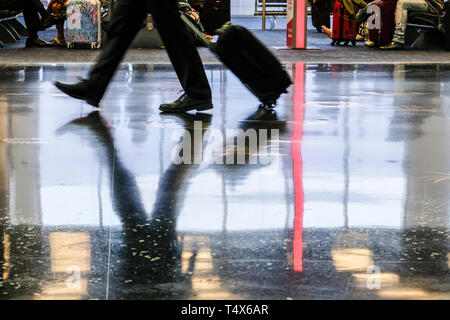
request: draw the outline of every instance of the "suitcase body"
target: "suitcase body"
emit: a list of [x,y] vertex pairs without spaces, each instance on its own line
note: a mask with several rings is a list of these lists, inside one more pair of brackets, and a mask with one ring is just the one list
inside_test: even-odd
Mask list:
[[273,53],[248,30],[244,27],[227,23],[217,30],[218,40],[214,43],[207,39],[184,14],[181,18],[189,29],[197,34],[202,41],[239,79],[261,102],[264,107],[274,107],[280,95],[287,92],[287,88],[292,84],[291,78]]
[[265,106],[271,107],[275,105],[277,100],[282,93],[286,93],[287,88],[293,83],[288,74],[274,54],[247,29],[241,26],[236,25],[226,24],[218,31],[219,37],[213,49],[215,53],[220,59],[262,103]]
[[101,44],[101,4],[99,0],[69,0],[67,3],[67,9],[66,13],[67,17],[66,38],[67,47],[71,48],[78,44],[83,44],[90,45],[91,48],[99,48]]
[[351,42],[354,46],[356,43],[356,21],[353,19],[351,19],[341,0],[336,0],[334,4],[333,15],[333,20],[332,41],[331,45],[339,45],[342,41],[346,46]]
[[395,28],[395,18],[396,0],[377,0],[369,4],[379,7],[380,16],[380,25],[381,29],[375,29],[377,28],[369,29],[369,39],[373,42],[376,47],[386,45],[391,43],[393,36]]

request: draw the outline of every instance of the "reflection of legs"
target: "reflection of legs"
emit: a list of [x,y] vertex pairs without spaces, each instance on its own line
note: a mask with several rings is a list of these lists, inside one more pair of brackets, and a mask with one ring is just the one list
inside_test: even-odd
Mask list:
[[140,29],[147,13],[146,7],[143,5],[142,0],[119,0],[112,12],[112,16],[109,28],[108,37],[106,44],[96,64],[90,72],[90,79],[94,81],[99,99],[103,96],[104,92],[122,59],[132,42],[135,36]]
[[[179,165],[171,164],[159,181],[157,195],[152,213],[147,215],[135,178],[132,172],[125,167],[118,156],[114,146],[113,138],[98,112],[93,112],[88,117],[75,120],[70,123],[76,127],[68,125],[58,130],[60,134],[70,130],[80,134],[82,125],[90,130],[87,136],[99,156],[100,164],[107,166],[107,170],[112,201],[114,210],[121,220],[122,226],[122,238],[125,245],[120,251],[120,267],[114,272],[114,276],[126,280],[133,280],[133,284],[153,282],[168,282],[179,281],[181,274],[180,252],[176,235],[176,222],[185,191],[185,185],[195,167],[188,165]],[[207,129],[211,118],[206,115],[202,133]],[[193,118],[186,118],[186,127],[192,126]],[[190,150],[202,150],[202,148],[191,144]],[[193,135],[192,130],[188,129],[185,134]],[[202,143],[203,139],[199,142],[192,139],[191,143]]]

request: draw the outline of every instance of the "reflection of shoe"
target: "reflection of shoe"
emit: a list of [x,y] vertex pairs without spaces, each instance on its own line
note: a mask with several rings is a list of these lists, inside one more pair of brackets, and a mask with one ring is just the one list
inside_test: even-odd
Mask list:
[[27,38],[25,45],[28,48],[36,48],[51,47],[52,45],[52,44],[39,38],[40,37],[33,38],[29,38],[31,37]]
[[95,92],[95,85],[90,81],[86,79],[81,79],[81,81],[75,84],[67,84],[56,81],[55,84],[56,87],[66,94],[74,98],[84,100],[89,104],[95,107],[99,106],[100,99],[92,92]]
[[400,50],[404,49],[404,45],[400,43],[396,42],[391,42],[390,44],[383,46],[380,47],[381,50]]
[[327,26],[323,26],[321,27],[324,32],[331,38],[332,38],[332,29],[325,27]]
[[246,130],[250,128],[259,129],[278,129],[282,132],[284,132],[286,127],[286,120],[280,120],[275,110],[273,109],[260,106],[257,111],[249,116],[244,120],[240,122],[244,123],[239,128]]
[[198,100],[191,98],[185,94],[184,94],[175,101],[171,103],[162,104],[159,109],[164,112],[171,112],[175,113],[184,112],[192,110],[197,110],[199,111],[213,109],[212,101],[210,99],[206,100]]
[[44,19],[42,23],[41,30],[43,30],[47,29],[56,24],[63,22],[66,18],[66,16],[64,15],[60,16],[56,16],[51,14]]
[[75,133],[79,135],[88,141],[93,144],[94,147],[98,147],[99,142],[106,144],[112,145],[112,138],[109,130],[109,126],[105,119],[101,117],[98,111],[92,111],[88,116],[75,119],[64,125],[56,130],[56,135],[60,136],[69,133]]

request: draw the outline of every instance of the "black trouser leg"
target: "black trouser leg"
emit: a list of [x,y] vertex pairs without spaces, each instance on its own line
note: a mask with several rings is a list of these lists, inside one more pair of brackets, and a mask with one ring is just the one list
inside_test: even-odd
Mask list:
[[106,44],[96,64],[90,72],[90,78],[95,85],[96,94],[101,98],[113,76],[122,59],[142,25],[147,13],[147,9],[142,0],[119,0],[116,4],[113,10]]
[[23,11],[24,20],[27,28],[28,36],[30,38],[35,38],[37,37],[39,19],[37,12],[30,12],[29,10],[25,9]]
[[201,100],[206,99],[211,99],[211,90],[204,70],[203,65],[195,45],[194,41],[180,17],[178,12],[176,0],[144,0],[148,5],[163,42],[165,46],[170,59],[173,65],[179,80],[186,94],[192,98]]
[[30,1],[32,6],[36,9],[41,16],[41,17],[45,18],[48,14],[47,10],[45,8],[40,0],[27,0]]
[[30,38],[37,38],[37,33],[41,26],[41,22],[39,17],[39,13],[44,19],[48,14],[48,13],[42,4],[40,0],[22,0],[23,14],[24,18],[27,28],[28,34]]

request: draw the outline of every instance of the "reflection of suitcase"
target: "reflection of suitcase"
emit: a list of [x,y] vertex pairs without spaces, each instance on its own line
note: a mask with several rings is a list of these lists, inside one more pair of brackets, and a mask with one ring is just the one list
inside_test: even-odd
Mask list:
[[356,43],[356,21],[350,18],[342,0],[336,0],[334,4],[333,15],[333,24],[332,37],[333,41],[331,45],[339,44],[343,41],[346,46],[350,41],[354,46]]
[[282,93],[287,93],[286,89],[292,84],[291,79],[279,61],[267,47],[260,41],[248,30],[242,26],[227,24],[217,31],[218,39],[216,43],[209,41],[190,21],[185,15],[181,15],[181,17],[188,27],[200,37],[205,44],[241,81],[262,103],[264,106],[273,107]]
[[74,47],[77,44],[81,44],[90,45],[91,48],[99,48],[101,44],[101,3],[97,0],[69,0],[67,3],[66,16],[67,14],[66,41],[68,48]]
[[[377,0],[369,4],[379,7],[380,11],[380,23],[381,29],[370,29],[369,25],[369,37],[370,41],[374,42],[374,46],[381,46],[389,44],[392,40],[394,32],[395,26],[395,18],[396,0]],[[367,21],[372,20],[370,17]]]

